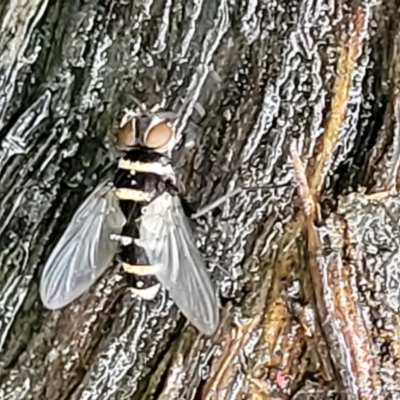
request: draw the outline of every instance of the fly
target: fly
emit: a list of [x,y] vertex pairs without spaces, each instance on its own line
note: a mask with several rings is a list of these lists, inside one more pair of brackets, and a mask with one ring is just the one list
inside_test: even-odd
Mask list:
[[211,281],[200,253],[195,244],[189,220],[183,209],[177,179],[171,161],[172,153],[177,143],[175,128],[171,120],[163,115],[142,114],[129,116],[117,133],[117,146],[123,150],[114,179],[100,184],[78,209],[45,265],[40,284],[40,293],[43,304],[50,309],[62,308],[78,298],[94,284],[110,265],[116,254],[128,278],[132,291],[145,299],[153,299],[162,286],[169,291],[170,295],[187,319],[203,333],[211,335],[219,325],[218,301]]

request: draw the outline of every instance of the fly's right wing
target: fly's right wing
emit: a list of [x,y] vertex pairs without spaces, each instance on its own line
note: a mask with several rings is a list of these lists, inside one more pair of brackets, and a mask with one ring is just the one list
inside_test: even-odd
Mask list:
[[111,187],[104,183],[100,184],[79,208],[73,217],[69,225],[51,254],[44,268],[40,284],[40,296],[45,307],[49,309],[59,309],[69,304],[83,294],[105,271],[109,266],[118,249],[119,241],[112,239],[112,235],[121,233],[126,220],[119,206],[118,200]]
[[142,209],[141,223],[139,228],[140,240],[138,244],[144,248],[151,265],[159,267],[156,276],[160,282],[169,292],[173,300],[191,323],[201,332],[210,335],[215,332],[219,324],[219,307],[216,293],[201,255],[195,244],[194,237],[188,220],[185,214],[179,197],[165,192],[157,197],[148,205]]

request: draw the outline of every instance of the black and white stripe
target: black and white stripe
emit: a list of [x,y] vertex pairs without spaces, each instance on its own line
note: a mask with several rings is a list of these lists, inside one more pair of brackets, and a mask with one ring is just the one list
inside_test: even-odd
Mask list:
[[[119,255],[123,270],[128,274],[127,281],[133,292],[149,300],[156,296],[160,287],[159,281],[155,276],[155,270],[161,267],[150,265],[143,248],[135,243],[139,237],[138,227],[144,207],[157,197],[166,191],[177,195],[178,191],[175,185],[176,179],[171,163],[165,156],[142,149],[136,149],[128,152],[124,157],[119,160],[117,172],[114,179],[115,191],[121,209],[127,221],[121,233],[121,248]],[[124,246],[124,241],[130,243]],[[132,238],[131,242],[125,238]]]

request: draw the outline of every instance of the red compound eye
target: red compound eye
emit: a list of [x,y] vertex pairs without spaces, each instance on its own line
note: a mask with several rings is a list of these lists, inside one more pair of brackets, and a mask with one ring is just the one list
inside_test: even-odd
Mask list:
[[117,144],[126,147],[131,147],[135,145],[136,141],[135,119],[132,119],[127,122],[126,122],[124,126],[119,129],[116,134],[117,140]]
[[157,149],[162,147],[169,143],[169,142],[174,136],[174,131],[170,123],[165,121],[162,121],[151,128],[148,132],[144,140],[145,146],[152,149]]

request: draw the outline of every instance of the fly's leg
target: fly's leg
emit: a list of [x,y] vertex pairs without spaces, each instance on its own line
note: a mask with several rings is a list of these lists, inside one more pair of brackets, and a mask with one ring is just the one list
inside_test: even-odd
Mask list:
[[267,186],[253,187],[247,187],[249,188],[242,187],[238,187],[230,191],[224,195],[220,197],[211,203],[194,213],[191,213],[190,217],[193,219],[196,219],[204,215],[218,207],[227,201],[231,198],[236,196],[241,193],[246,191],[265,190],[273,188],[282,187],[287,185],[265,185]]
[[225,202],[232,197],[233,197],[240,193],[243,189],[241,188],[237,188],[232,191],[229,192],[223,196],[211,203],[199,210],[195,213],[191,213],[190,217],[193,219],[196,219],[204,215],[213,210]]

